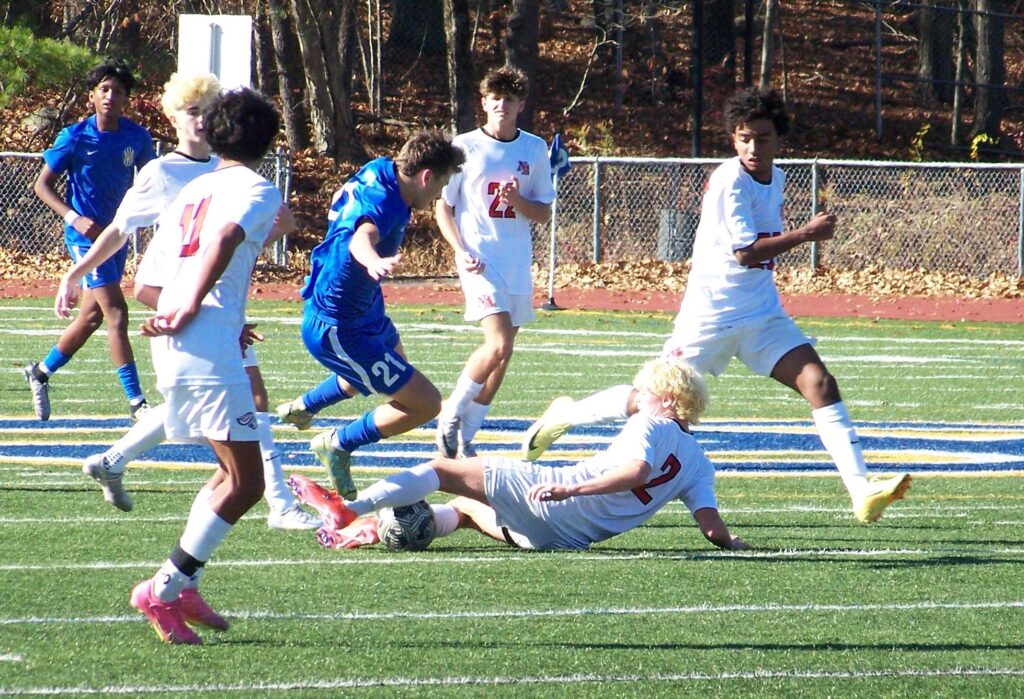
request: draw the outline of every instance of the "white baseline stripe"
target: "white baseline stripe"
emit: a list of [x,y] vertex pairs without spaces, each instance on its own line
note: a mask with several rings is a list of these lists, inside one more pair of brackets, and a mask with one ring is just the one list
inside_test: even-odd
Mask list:
[[23,656],[15,654],[0,654],[0,662],[23,662]]

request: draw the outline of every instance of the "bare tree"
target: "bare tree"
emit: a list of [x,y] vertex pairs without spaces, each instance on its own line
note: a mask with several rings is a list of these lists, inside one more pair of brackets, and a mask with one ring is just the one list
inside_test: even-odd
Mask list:
[[470,44],[470,34],[468,0],[445,0],[444,4],[447,51],[448,80],[452,113],[452,127],[456,134],[472,130],[475,125],[474,74]]
[[292,150],[302,150],[310,146],[310,138],[308,124],[308,116],[303,106],[303,72],[300,47],[295,31],[294,21],[285,0],[267,0],[268,6],[267,12],[276,67],[278,92],[281,100],[283,121],[289,146]]
[[519,118],[519,125],[526,130],[532,130],[534,97],[537,87],[534,80],[538,56],[539,0],[511,0],[511,4],[504,43],[506,63],[524,72],[533,86],[526,100],[526,104]]
[[954,78],[953,47],[954,30],[957,13],[955,8],[922,5],[918,9],[918,76],[925,81],[917,84],[914,91],[918,98],[929,102],[938,101],[948,104],[953,96],[952,86],[948,83]]
[[771,68],[774,57],[774,33],[778,8],[778,0],[766,0],[765,17],[763,32],[761,66],[759,84],[760,89],[768,87],[771,81]]
[[977,39],[976,60],[976,84],[974,106],[974,117],[971,138],[983,134],[996,137],[1000,131],[1002,116],[1006,101],[1004,89],[1006,74],[1004,55],[1004,33],[1003,0],[975,0],[975,7],[978,11],[974,20]]

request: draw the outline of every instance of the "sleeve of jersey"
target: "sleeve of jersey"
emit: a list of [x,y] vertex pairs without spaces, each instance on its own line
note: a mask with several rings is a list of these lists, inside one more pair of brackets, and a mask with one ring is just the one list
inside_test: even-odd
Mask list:
[[441,192],[441,197],[448,206],[454,208],[458,202],[459,192],[462,185],[463,173],[461,170],[459,172],[452,174],[448,182]]
[[112,224],[126,236],[138,228],[150,226],[154,224],[162,211],[164,203],[162,193],[161,179],[158,169],[158,162],[154,161],[146,165],[139,173],[132,186],[126,193],[115,214]]
[[728,233],[733,252],[750,246],[758,239],[751,206],[752,193],[748,191],[742,179],[734,178],[727,182],[723,183],[722,199],[722,209],[723,223]]
[[687,452],[687,459],[693,463],[684,463],[683,468],[687,470],[696,469],[697,473],[690,487],[682,494],[681,499],[693,515],[698,509],[709,508],[717,509],[717,499],[714,492],[714,479],[715,473],[713,464],[709,461],[701,449],[696,448]]
[[556,194],[553,183],[550,161],[545,144],[541,140],[531,172],[531,190],[527,198],[545,204],[550,204],[554,201]]
[[68,127],[60,131],[53,145],[48,149],[43,152],[43,157],[46,164],[54,173],[60,174],[66,171],[70,166],[74,152],[75,137],[76,131],[73,127]]
[[634,415],[627,422],[620,433],[616,436],[606,451],[619,464],[634,460],[641,460],[655,468],[655,424],[641,415]]
[[247,240],[254,240],[262,247],[271,229],[282,202],[282,197],[278,189],[272,184],[268,182],[261,182],[248,190],[247,196],[239,198],[237,214],[228,219],[236,221],[243,228]]
[[139,151],[136,157],[135,164],[136,168],[142,168],[148,163],[156,158],[155,148],[154,147],[152,137],[146,129],[140,126]]

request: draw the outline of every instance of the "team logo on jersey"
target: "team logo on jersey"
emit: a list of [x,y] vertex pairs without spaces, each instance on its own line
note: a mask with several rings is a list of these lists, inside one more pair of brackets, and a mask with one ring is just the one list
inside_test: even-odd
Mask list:
[[135,152],[134,148],[130,147],[126,147],[122,154],[122,162],[125,167],[131,167],[135,160]]
[[484,309],[490,309],[495,307],[496,303],[495,299],[493,295],[486,294],[478,297],[478,307]]
[[530,167],[528,161],[518,161],[517,171],[524,175],[529,176],[530,172]]
[[248,412],[236,419],[236,420],[239,425],[244,427],[248,427],[253,430],[257,430],[257,420],[255,414],[252,412]]

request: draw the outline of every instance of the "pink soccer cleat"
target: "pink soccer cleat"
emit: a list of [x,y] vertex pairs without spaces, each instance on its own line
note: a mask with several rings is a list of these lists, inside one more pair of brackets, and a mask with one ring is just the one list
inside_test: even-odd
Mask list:
[[358,519],[341,531],[332,530],[325,526],[317,530],[316,535],[318,543],[322,546],[329,548],[338,548],[353,549],[379,543],[376,519],[370,517]]
[[320,514],[325,527],[332,530],[339,531],[343,529],[356,519],[357,515],[345,505],[342,499],[337,492],[329,490],[307,477],[300,474],[293,474],[288,478],[286,483],[300,502],[313,508]]
[[227,630],[229,625],[226,619],[214,611],[202,597],[197,588],[184,588],[178,598],[182,615],[187,623],[205,626],[217,630]]
[[169,603],[163,602],[152,593],[152,579],[146,579],[139,583],[133,588],[130,598],[131,605],[146,616],[162,641],[174,644],[202,644],[202,639],[188,627],[182,612],[180,600]]

